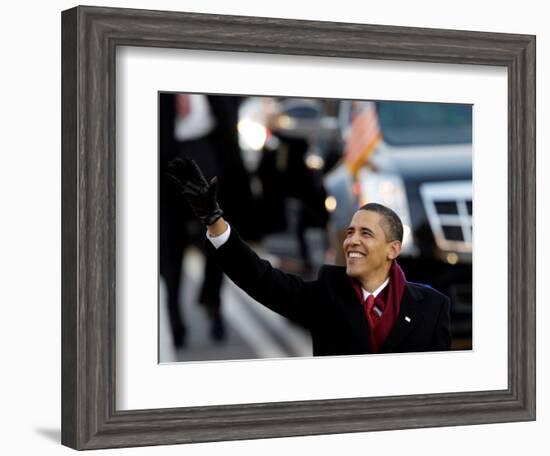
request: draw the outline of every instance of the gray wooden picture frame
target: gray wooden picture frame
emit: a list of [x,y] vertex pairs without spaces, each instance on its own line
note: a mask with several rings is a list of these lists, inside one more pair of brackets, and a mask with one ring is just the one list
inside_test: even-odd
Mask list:
[[[290,436],[535,420],[535,36],[523,35],[398,27],[92,7],[78,7],[62,12],[62,443],[76,449],[89,449]],[[269,53],[332,57],[500,66],[508,70],[508,388],[504,390],[290,402],[120,411],[115,407],[115,286],[115,239],[116,227],[115,198],[115,55],[117,46],[130,46]]]

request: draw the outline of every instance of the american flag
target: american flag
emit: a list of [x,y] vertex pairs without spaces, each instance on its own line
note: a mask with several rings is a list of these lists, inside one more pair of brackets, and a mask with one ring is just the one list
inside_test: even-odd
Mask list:
[[344,161],[351,174],[355,176],[362,165],[366,163],[373,152],[381,141],[382,136],[375,107],[373,102],[361,102],[358,109],[352,117],[352,121],[351,130],[345,146],[344,155]]

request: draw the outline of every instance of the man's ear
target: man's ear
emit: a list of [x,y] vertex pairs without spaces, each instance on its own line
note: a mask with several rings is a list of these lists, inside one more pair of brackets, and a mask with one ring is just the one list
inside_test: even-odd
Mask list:
[[400,241],[396,240],[390,243],[388,252],[387,256],[388,260],[393,260],[397,258],[400,254],[402,245]]

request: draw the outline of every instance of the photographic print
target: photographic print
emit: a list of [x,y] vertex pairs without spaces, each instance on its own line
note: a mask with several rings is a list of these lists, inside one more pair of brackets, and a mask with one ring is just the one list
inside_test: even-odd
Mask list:
[[[472,349],[472,104],[245,96],[159,92],[159,362],[169,362],[463,350]],[[229,248],[213,249],[207,227],[185,195],[185,184],[194,178],[174,167],[181,160],[193,160],[207,182],[216,177],[216,201],[223,212],[221,218],[234,234]]]

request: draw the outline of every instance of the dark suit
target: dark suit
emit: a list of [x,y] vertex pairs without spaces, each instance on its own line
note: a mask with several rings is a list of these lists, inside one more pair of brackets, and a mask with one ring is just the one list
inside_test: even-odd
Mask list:
[[[185,329],[180,301],[180,279],[182,275],[183,255],[187,247],[193,242],[198,240],[194,233],[192,222],[197,223],[196,217],[184,199],[165,175],[169,162],[177,156],[195,159],[208,180],[216,174],[219,178],[220,203],[237,227],[253,226],[246,218],[249,213],[244,209],[250,207],[253,201],[247,173],[240,154],[237,127],[240,97],[228,96],[208,96],[207,99],[215,125],[211,132],[201,137],[182,141],[175,140],[174,125],[177,117],[176,112],[175,93],[161,93],[159,97],[159,244],[160,272],[166,283],[170,323],[176,346],[181,346]],[[220,290],[223,275],[216,264],[206,260],[203,282],[198,299],[208,310],[215,322],[219,322],[221,305]]]
[[[215,257],[222,269],[238,286],[263,305],[309,329],[312,339],[314,355],[343,355],[371,353],[368,325],[360,302],[343,267],[335,266],[323,266],[320,270],[317,280],[307,282],[297,276],[285,273],[271,266],[269,262],[261,259],[242,241],[233,228],[228,241],[216,250],[209,241],[205,242],[209,253]],[[449,299],[444,295],[426,286],[407,282],[401,304],[397,321],[380,351],[384,353],[402,352],[442,351],[450,349]]]

